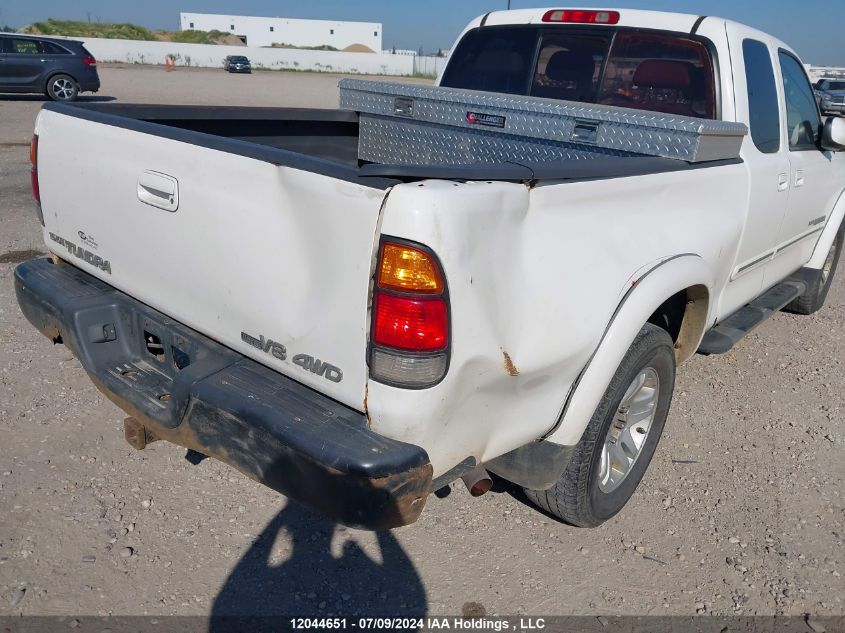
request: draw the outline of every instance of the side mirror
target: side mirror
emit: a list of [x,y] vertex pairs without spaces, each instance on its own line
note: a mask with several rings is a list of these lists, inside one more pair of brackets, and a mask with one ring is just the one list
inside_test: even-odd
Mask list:
[[829,117],[826,121],[823,127],[821,145],[823,149],[836,152],[845,151],[845,118],[835,117]]

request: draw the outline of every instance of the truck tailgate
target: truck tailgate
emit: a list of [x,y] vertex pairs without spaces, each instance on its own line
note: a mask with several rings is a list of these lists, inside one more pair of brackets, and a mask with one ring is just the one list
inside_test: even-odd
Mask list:
[[321,174],[141,131],[45,110],[38,116],[38,167],[47,246],[57,255],[165,314],[266,365],[359,410],[363,408],[367,376],[366,357],[369,285],[383,190]]

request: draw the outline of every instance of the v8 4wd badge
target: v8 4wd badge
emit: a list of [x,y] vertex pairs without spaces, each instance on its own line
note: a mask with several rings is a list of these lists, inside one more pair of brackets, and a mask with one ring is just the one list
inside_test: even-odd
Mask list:
[[[344,379],[342,369],[306,354],[297,354],[291,359],[294,364],[316,375],[321,376],[332,382],[339,383]],[[251,346],[281,361],[286,361],[288,357],[287,347],[262,335],[256,337],[241,331],[241,339]]]

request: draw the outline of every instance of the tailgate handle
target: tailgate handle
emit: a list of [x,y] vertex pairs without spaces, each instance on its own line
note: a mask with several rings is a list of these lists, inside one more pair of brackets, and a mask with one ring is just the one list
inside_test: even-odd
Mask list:
[[170,212],[175,212],[178,208],[179,201],[178,196],[178,181],[171,176],[157,171],[148,170],[142,173],[138,179],[137,192],[138,199],[146,204],[157,207]]

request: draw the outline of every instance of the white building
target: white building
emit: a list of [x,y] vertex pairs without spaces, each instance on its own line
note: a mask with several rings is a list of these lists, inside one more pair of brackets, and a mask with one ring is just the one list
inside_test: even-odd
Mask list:
[[365,47],[371,51],[379,53],[382,49],[382,24],[375,23],[279,18],[196,13],[180,13],[180,29],[209,31],[214,30],[231,33],[241,38],[248,47],[266,47],[275,43],[301,47],[316,47],[326,45],[342,50],[352,46]]
[[813,66],[805,64],[805,65],[812,80],[815,81],[822,78],[833,78],[840,79],[845,78],[845,68],[839,67],[825,67]]

